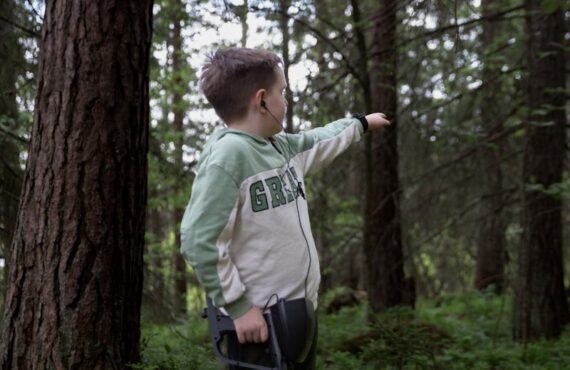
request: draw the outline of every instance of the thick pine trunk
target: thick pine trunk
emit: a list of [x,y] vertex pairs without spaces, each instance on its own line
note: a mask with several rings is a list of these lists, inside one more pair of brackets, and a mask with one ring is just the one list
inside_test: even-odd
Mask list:
[[[480,208],[480,226],[477,244],[475,288],[481,290],[493,285],[497,292],[502,292],[504,283],[504,223],[502,219],[502,193],[501,146],[484,145],[480,150],[480,173],[482,196]],[[481,105],[482,128],[486,137],[490,138],[502,131],[501,117],[496,101],[496,94],[501,92],[497,81],[493,83],[500,71],[500,66],[493,62],[492,58],[484,56],[483,83],[494,87],[485,89]],[[483,24],[482,45],[483,53],[489,53],[492,48],[495,38],[497,22],[486,20]],[[491,0],[482,0],[482,16],[487,17],[493,13]]]
[[557,10],[546,15],[540,1],[536,0],[527,0],[525,4],[527,13],[528,57],[528,93],[530,113],[527,125],[523,172],[524,195],[523,200],[523,240],[519,254],[519,266],[515,296],[513,333],[514,339],[525,342],[530,338],[542,336],[551,337],[559,336],[563,327],[569,320],[568,303],[564,293],[563,275],[561,199],[536,189],[536,185],[541,185],[546,188],[562,181],[562,172],[564,167],[566,137],[565,96],[565,58],[563,49],[565,28],[562,2]]
[[152,1],[80,0],[55,0],[47,2],[43,28],[36,107],[24,187],[10,259],[11,268],[0,343],[0,369],[124,369],[126,363],[139,361],[140,320],[146,192],[148,134],[148,61],[151,37]]
[[369,301],[373,311],[378,312],[403,303],[404,278],[399,191],[397,121],[396,58],[396,47],[395,43],[397,19],[396,14],[397,0],[381,0],[379,4],[379,9],[374,18],[375,25],[372,64],[372,97],[373,111],[385,112],[393,124],[372,136],[372,154],[373,158],[372,179],[372,191],[368,209],[369,227],[367,231],[370,243],[366,251],[368,266],[368,287]]

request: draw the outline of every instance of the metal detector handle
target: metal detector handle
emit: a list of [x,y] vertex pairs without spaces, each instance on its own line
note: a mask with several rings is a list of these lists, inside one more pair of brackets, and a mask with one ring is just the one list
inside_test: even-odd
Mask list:
[[269,367],[230,359],[223,354],[220,347],[224,335],[229,334],[236,333],[235,327],[232,319],[228,316],[221,313],[213,304],[210,298],[206,297],[207,305],[201,317],[208,319],[208,324],[214,350],[217,357],[223,362],[228,365],[238,366],[255,370],[283,370],[282,357],[281,351],[276,336],[272,318],[270,314],[263,314],[268,328],[269,336],[268,340],[272,358],[277,367]]

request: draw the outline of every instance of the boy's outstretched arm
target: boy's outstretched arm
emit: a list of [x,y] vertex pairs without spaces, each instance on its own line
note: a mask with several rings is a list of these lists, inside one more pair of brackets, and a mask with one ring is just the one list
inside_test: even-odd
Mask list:
[[364,133],[368,130],[373,131],[391,124],[383,113],[373,113],[365,116],[365,120],[356,117],[339,119],[324,126],[320,127],[296,134],[279,134],[274,137],[280,142],[280,146],[288,151],[288,157],[292,165],[301,167],[304,175],[309,175],[317,171],[331,163],[335,158],[346,150],[352,144],[359,141]]

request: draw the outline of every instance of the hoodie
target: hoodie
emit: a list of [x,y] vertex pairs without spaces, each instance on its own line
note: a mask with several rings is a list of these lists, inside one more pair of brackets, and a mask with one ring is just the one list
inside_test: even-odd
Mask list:
[[234,319],[244,314],[254,305],[261,308],[267,306],[272,297],[290,299],[308,297],[316,308],[320,277],[320,271],[315,243],[312,235],[306,198],[304,178],[329,164],[353,143],[359,141],[366,128],[355,118],[345,118],[299,134],[280,133],[268,139],[230,128],[215,133],[208,139],[199,161],[190,199],[181,223],[181,251],[186,260],[191,264],[199,280],[216,306],[222,308]]

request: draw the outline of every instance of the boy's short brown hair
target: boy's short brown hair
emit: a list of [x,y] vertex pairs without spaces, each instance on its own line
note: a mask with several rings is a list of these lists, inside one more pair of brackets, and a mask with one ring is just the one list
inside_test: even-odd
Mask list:
[[258,89],[270,89],[277,80],[276,68],[282,61],[275,53],[266,50],[243,48],[227,48],[218,50],[208,56],[208,60],[203,66],[200,81],[201,88],[208,101],[211,103],[219,117],[227,123],[234,120],[243,118],[247,113],[249,100]]

